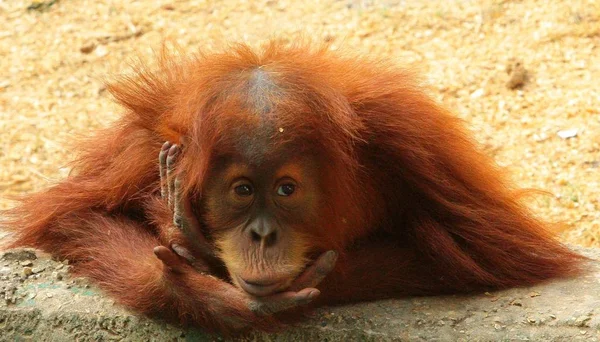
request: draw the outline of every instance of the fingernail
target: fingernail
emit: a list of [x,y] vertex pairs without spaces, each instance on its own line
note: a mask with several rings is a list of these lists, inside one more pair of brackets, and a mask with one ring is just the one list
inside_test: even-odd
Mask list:
[[164,151],[168,150],[171,146],[171,143],[168,141],[166,142],[162,145],[161,149]]
[[313,289],[315,290],[310,291],[307,295],[302,297],[296,298],[296,303],[299,305],[304,305],[309,303],[313,300],[318,296],[319,296],[320,292],[318,289]]
[[310,301],[314,300],[316,297],[320,295],[320,291],[318,290],[314,290],[312,291],[308,294],[307,299]]
[[333,263],[337,260],[338,254],[336,251],[332,250],[331,250],[327,252],[326,253],[325,258],[328,263]]
[[178,151],[178,146],[175,144],[170,147],[168,155],[169,154],[171,156],[175,155]]

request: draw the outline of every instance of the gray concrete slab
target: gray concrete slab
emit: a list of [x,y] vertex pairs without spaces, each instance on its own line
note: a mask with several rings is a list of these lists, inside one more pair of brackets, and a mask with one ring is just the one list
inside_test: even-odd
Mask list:
[[[509,290],[472,296],[451,296],[390,300],[317,310],[313,318],[280,334],[268,335],[259,333],[249,336],[245,340],[274,341],[583,341],[598,341],[600,337],[600,271],[594,265],[590,273],[577,279],[559,280],[535,287]],[[83,279],[74,279],[68,276],[68,266],[31,250],[15,250],[2,253],[0,260],[0,341],[206,341],[221,340],[218,336],[207,335],[198,330],[186,330],[138,315],[122,308]],[[594,258],[600,257],[600,249],[585,249],[583,253]]]

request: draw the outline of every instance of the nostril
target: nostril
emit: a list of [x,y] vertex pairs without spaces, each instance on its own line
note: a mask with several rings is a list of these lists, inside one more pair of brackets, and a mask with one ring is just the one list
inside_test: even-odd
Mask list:
[[265,244],[267,247],[271,246],[276,243],[277,238],[277,234],[276,232],[272,232],[272,233],[266,236],[265,239]]
[[273,232],[263,237],[262,235],[254,231],[250,231],[250,234],[252,242],[257,243],[264,243],[264,247],[269,247],[273,246],[276,242],[278,237],[277,232]]
[[257,233],[255,231],[251,231],[251,237],[253,242],[260,242],[261,240],[261,236]]

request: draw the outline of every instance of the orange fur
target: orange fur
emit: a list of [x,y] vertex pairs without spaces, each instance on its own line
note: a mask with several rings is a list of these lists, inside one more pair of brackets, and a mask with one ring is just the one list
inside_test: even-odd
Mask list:
[[[91,141],[76,162],[73,175],[52,188],[25,198],[17,208],[6,212],[5,226],[15,233],[11,247],[34,246],[75,262],[75,272],[92,278],[124,304],[148,314],[161,314],[218,331],[233,331],[227,316],[251,322],[256,328],[267,329],[274,321],[256,317],[243,306],[239,298],[228,293],[223,281],[192,273],[175,278],[166,276],[151,249],[166,242],[162,228],[168,221],[168,211],[147,204],[159,195],[158,151],[164,141],[186,139],[177,172],[184,175],[186,195],[200,197],[214,157],[235,149],[236,137],[258,124],[251,104],[267,102],[274,106],[279,143],[292,143],[302,147],[307,141],[316,144],[327,167],[322,176],[325,200],[319,214],[319,226],[309,232],[313,249],[335,249],[342,253],[337,266],[321,285],[320,304],[377,299],[401,295],[464,292],[534,284],[555,277],[571,276],[581,270],[583,258],[553,239],[544,226],[518,200],[518,193],[511,189],[491,160],[479,152],[460,121],[436,104],[416,83],[414,75],[385,61],[336,55],[325,47],[313,48],[308,45],[285,46],[273,41],[257,52],[242,44],[226,52],[179,59],[164,56],[157,71],[142,70],[108,87],[126,111],[123,118]],[[259,69],[271,74],[276,91],[265,91],[252,97],[244,87],[252,72]]]

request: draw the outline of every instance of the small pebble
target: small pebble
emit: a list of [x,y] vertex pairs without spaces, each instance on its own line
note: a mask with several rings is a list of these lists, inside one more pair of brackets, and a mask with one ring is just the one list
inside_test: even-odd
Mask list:
[[578,134],[578,129],[569,129],[565,130],[561,130],[557,132],[557,134],[560,138],[565,139],[573,138],[577,136]]
[[108,54],[108,50],[105,46],[101,45],[95,49],[95,55],[98,57],[104,57]]
[[583,327],[588,326],[588,321],[592,320],[590,316],[584,316],[586,315],[578,317],[575,321],[575,326],[579,327]]
[[84,54],[88,54],[92,52],[96,47],[96,46],[95,42],[89,42],[80,47],[80,52]]
[[36,273],[40,273],[45,270],[45,267],[43,266],[39,266],[41,267],[34,267],[32,270],[32,272],[38,274]]
[[517,299],[513,300],[510,304],[514,306],[522,306],[522,304],[521,300]]
[[527,77],[527,71],[523,65],[521,61],[516,61],[507,66],[507,72],[510,77],[506,84],[507,88],[511,89],[516,89],[521,87],[525,84]]

